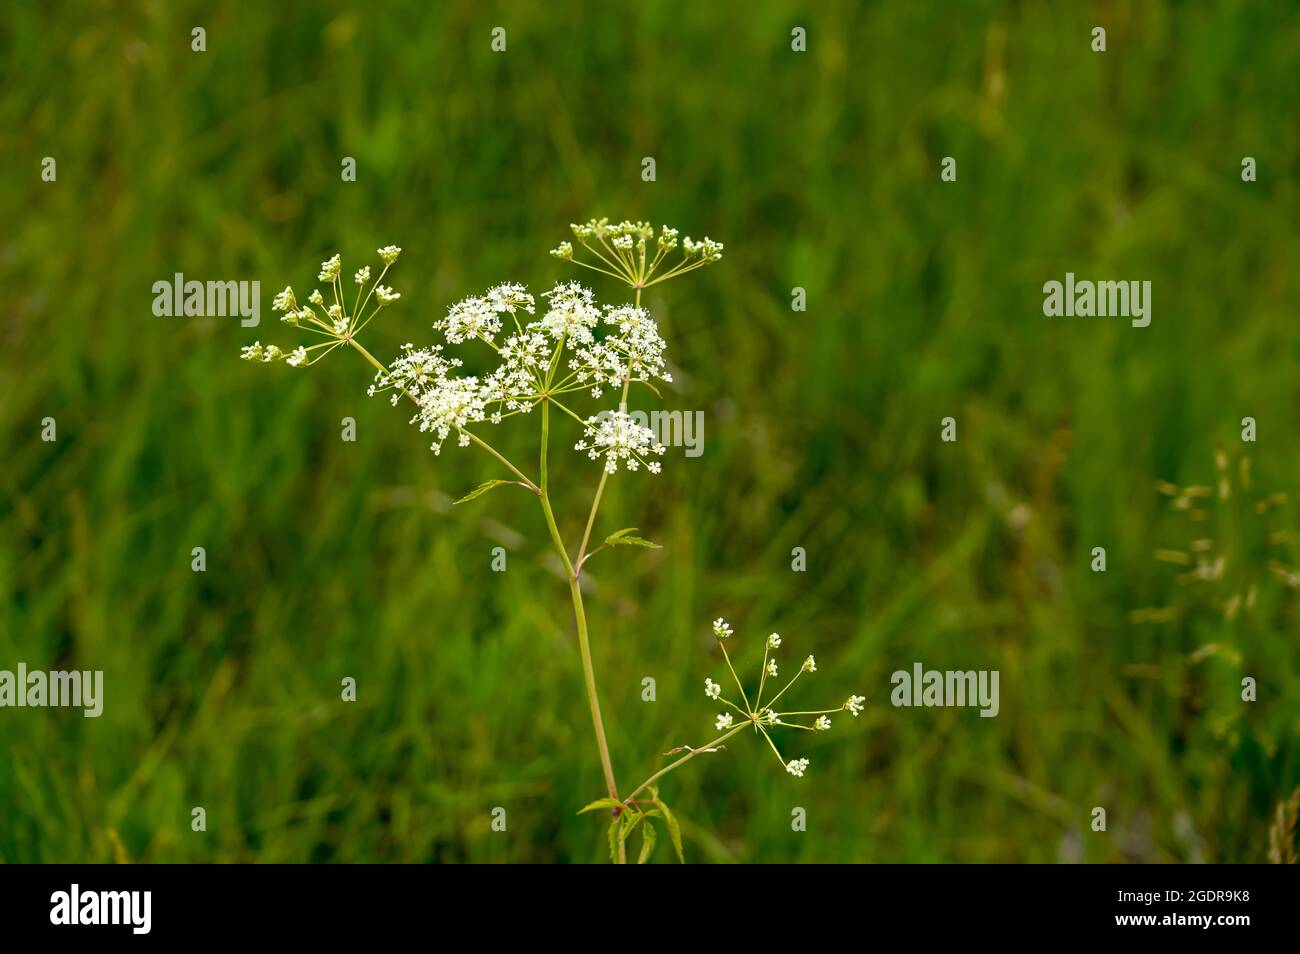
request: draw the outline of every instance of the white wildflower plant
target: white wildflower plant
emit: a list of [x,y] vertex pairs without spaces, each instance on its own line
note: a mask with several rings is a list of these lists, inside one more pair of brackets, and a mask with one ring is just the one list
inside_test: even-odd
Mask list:
[[[456,502],[464,503],[500,486],[519,485],[538,497],[556,554],[565,570],[574,612],[588,703],[607,794],[581,811],[608,810],[611,820],[608,832],[611,860],[626,863],[629,835],[641,829],[639,862],[646,861],[655,845],[654,819],[665,826],[679,859],[683,859],[680,826],[658,793],[657,780],[702,752],[717,752],[730,737],[749,728],[764,737],[787,772],[801,778],[809,765],[807,758],[783,759],[768,732],[776,727],[818,732],[829,728],[828,714],[846,710],[859,715],[864,699],[854,695],[839,709],[816,712],[778,712],[774,707],[804,672],[815,671],[811,655],[781,691],[764,701],[766,680],[776,677],[777,667],[770,654],[782,644],[777,633],[767,638],[759,689],[751,706],[737,678],[743,708],[722,695],[722,686],[708,678],[704,694],[730,708],[714,719],[720,737],[700,748],[681,747],[687,754],[659,770],[627,796],[620,796],[605,734],[579,578],[587,561],[603,550],[619,546],[658,547],[627,528],[611,533],[593,547],[593,532],[607,481],[621,470],[659,474],[665,447],[627,411],[634,384],[659,396],[659,385],[672,383],[658,324],[642,303],[643,290],[721,260],[724,246],[708,238],[678,240],[677,229],[595,219],[572,228],[578,247],[566,240],[551,252],[556,258],[618,280],[630,290],[631,301],[601,304],[591,288],[566,280],[535,297],[522,283],[503,283],[453,304],[432,327],[443,339],[425,346],[406,343],[389,365],[382,364],[358,339],[378,313],[398,303],[402,294],[383,282],[403,251],[393,244],[376,250],[382,267],[375,276],[369,264],[353,271],[355,294],[348,296],[341,254],[322,261],[317,277],[322,284],[301,303],[290,286],[272,300],[283,321],[314,338],[287,351],[257,342],[242,349],[243,359],[304,368],[343,346],[356,352],[376,370],[368,394],[386,394],[394,405],[408,399],[414,409],[412,420],[438,454],[447,440],[484,450],[510,477],[490,479]],[[574,449],[602,465],[577,548],[564,542],[548,489],[550,434],[553,412],[562,416],[575,432]],[[496,449],[482,436],[489,428],[531,414],[541,430],[535,478]],[[462,373],[463,360],[448,348],[483,347],[495,367],[476,374]],[[579,399],[599,399],[609,394],[617,397],[616,409],[587,414],[569,406]],[[733,636],[730,625],[718,618],[712,630],[731,669],[725,642]],[[818,717],[810,726],[796,721],[805,716]]]
[[[771,653],[783,643],[780,635],[774,632],[765,641],[759,681],[752,701],[736,671],[726,644],[733,638],[733,629],[725,619],[719,618],[712,623],[712,631],[738,693],[739,703],[722,695],[722,686],[710,678],[705,678],[705,694],[708,699],[723,703],[731,710],[715,716],[714,727],[721,735],[699,747],[680,745],[664,755],[679,757],[656,772],[624,799],[601,798],[584,807],[583,812],[609,808],[621,811],[608,828],[612,857],[630,833],[640,827],[643,833],[642,853],[653,849],[654,831],[650,819],[662,820],[676,846],[681,843],[678,823],[660,797],[656,785],[661,778],[700,755],[723,751],[728,740],[747,729],[762,737],[785,772],[796,778],[803,778],[810,767],[810,759],[802,756],[789,759],[782,755],[770,730],[777,728],[797,730],[815,734],[831,730],[831,715],[846,711],[855,718],[864,711],[865,697],[852,694],[840,707],[818,710],[777,710],[776,705],[804,674],[817,671],[810,655],[792,678],[767,698],[769,677],[777,677],[777,663]],[[647,800],[637,797],[648,792]]]

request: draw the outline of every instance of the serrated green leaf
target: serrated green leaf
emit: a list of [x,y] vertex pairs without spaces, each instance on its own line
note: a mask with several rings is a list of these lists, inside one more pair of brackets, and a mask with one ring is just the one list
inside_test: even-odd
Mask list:
[[675,816],[663,801],[656,800],[656,804],[663,814],[664,821],[671,841],[680,863],[684,864],[683,846],[680,826]]
[[616,817],[611,820],[607,833],[609,845],[610,857],[611,863],[617,863],[618,859],[618,846],[621,840],[620,835],[622,828],[621,819]]
[[472,500],[500,486],[508,485],[516,483],[515,481],[497,479],[493,479],[485,482],[466,495],[454,502],[457,505]]
[[616,799],[610,797],[606,797],[594,801],[582,808],[577,814],[579,815],[602,808],[612,809],[621,805],[622,803]]
[[619,530],[609,535],[604,541],[607,546],[631,545],[649,548],[659,548],[661,546],[645,539],[630,535],[638,528],[632,527]]
[[648,822],[642,826],[642,843],[640,852],[638,857],[637,864],[644,864],[650,856],[655,846],[656,840],[655,828]]

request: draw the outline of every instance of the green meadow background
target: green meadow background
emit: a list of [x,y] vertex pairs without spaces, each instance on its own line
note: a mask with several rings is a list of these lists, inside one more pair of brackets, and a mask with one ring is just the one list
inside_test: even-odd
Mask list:
[[[1285,3],[517,3],[7,3],[0,26],[0,668],[103,669],[105,711],[0,709],[0,862],[593,862],[607,859],[602,821],[575,812],[602,792],[568,595],[535,500],[507,488],[453,509],[450,502],[498,472],[486,455],[448,445],[440,458],[387,400],[366,398],[368,367],[343,351],[305,372],[238,361],[242,344],[300,342],[270,311],[271,295],[290,282],[305,296],[323,259],[340,250],[347,276],[389,242],[405,248],[390,281],[404,297],[365,333],[378,356],[434,340],[430,325],[455,300],[507,279],[541,289],[582,274],[545,254],[589,216],[648,219],[726,243],[724,261],[646,296],[663,327],[676,379],[660,406],[705,414],[703,456],[670,450],[661,478],[626,473],[611,482],[597,530],[636,526],[664,549],[604,552],[588,566],[587,605],[614,765],[624,792],[655,770],[670,747],[711,739],[716,711],[702,684],[726,675],[708,621],[732,620],[742,671],[756,674],[766,634],[779,630],[787,669],[812,652],[820,670],[790,693],[806,709],[865,694],[867,711],[816,737],[778,738],[812,767],[796,780],[751,736],[668,777],[661,792],[683,822],[688,862],[1265,862],[1276,807],[1300,784],[1300,603],[1289,585],[1300,475],[1297,224],[1300,220],[1300,9]],[[1152,281],[1152,324],[1042,316],[1042,283],[1065,276]],[[999,669],[1002,710],[892,708],[890,674],[918,662],[932,669]],[[153,316],[151,285],[178,272],[196,280],[261,280],[262,323]],[[576,542],[598,474],[560,418],[551,484],[563,534]],[[1221,580],[1180,583],[1187,568],[1155,556],[1208,539],[1226,562]],[[493,429],[492,440],[535,470],[535,419]],[[1186,512],[1156,491],[1158,481],[1215,488]],[[1230,495],[1220,500],[1216,447],[1228,457]],[[1223,606],[1254,587],[1253,605],[1229,616]],[[595,275],[603,300],[624,301],[623,289]],[[958,181],[940,182],[941,157],[957,158]],[[1109,30],[1105,54],[1089,49],[1095,25]],[[656,157],[657,182],[641,181],[641,157]],[[340,181],[342,157],[357,159],[357,182]],[[1257,159],[1258,181],[1241,181],[1242,157]],[[957,419],[958,441],[939,441],[945,416]],[[207,832],[191,832],[192,807],[206,808]],[[190,51],[193,27],[207,29],[207,52]],[[342,417],[356,418],[357,442],[340,440]],[[207,572],[190,571],[194,546],[206,547]],[[1241,442],[1244,416],[1257,419],[1258,441]],[[491,52],[494,26],[507,29],[507,52]],[[41,181],[42,157],[57,159],[57,181]],[[495,546],[508,551],[507,572],[490,571]],[[1242,678],[1257,679],[1257,702],[1242,702]],[[495,806],[507,809],[508,831],[490,830]],[[1094,806],[1107,809],[1107,831],[1090,830]],[[807,28],[807,53],[789,47],[796,26]]]

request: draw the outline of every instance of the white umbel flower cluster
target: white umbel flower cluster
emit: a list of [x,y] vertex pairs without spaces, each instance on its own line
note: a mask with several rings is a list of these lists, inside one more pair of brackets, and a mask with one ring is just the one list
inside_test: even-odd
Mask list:
[[379,373],[367,393],[372,396],[383,391],[392,391],[391,402],[395,407],[404,392],[419,403],[419,397],[444,383],[450,371],[461,364],[460,360],[444,358],[441,345],[417,349],[410,343],[406,343],[397,358],[391,363],[386,372]]
[[[435,436],[435,453],[450,433],[480,422],[496,423],[513,414],[526,413],[547,400],[574,417],[578,416],[561,403],[562,396],[587,389],[597,396],[605,386],[652,380],[671,380],[664,363],[665,344],[648,312],[630,306],[600,307],[591,290],[575,282],[561,282],[541,296],[545,308],[537,319],[538,302],[521,283],[505,283],[457,302],[434,326],[451,346],[480,340],[493,349],[500,362],[492,371],[470,378],[456,378],[451,372],[461,361],[443,357],[440,347],[414,350],[409,346],[390,369],[379,372],[370,393],[393,389],[394,402],[404,392],[420,407],[413,421]],[[582,418],[583,434],[574,447],[601,463],[609,474],[621,469],[660,473],[661,463],[652,459],[667,452],[654,433],[623,410]],[[392,299],[381,285],[375,293],[385,303]],[[567,369],[561,366],[564,352],[569,354]],[[463,446],[468,440],[462,433],[457,440]]]
[[635,421],[627,412],[615,411],[591,417],[587,420],[583,439],[574,445],[576,450],[585,451],[592,460],[604,458],[604,468],[607,473],[616,473],[621,462],[628,471],[637,471],[643,464],[653,475],[661,472],[660,462],[647,460],[648,454],[663,455],[667,449],[657,439],[653,431]]
[[458,432],[458,446],[466,446],[470,439],[463,429],[470,424],[483,421],[487,415],[486,406],[489,397],[475,376],[446,379],[439,385],[426,391],[418,400],[418,412],[411,422],[417,423],[421,432],[430,433],[436,435],[431,447],[435,454],[440,453],[442,444],[453,429]]
[[300,305],[291,286],[287,286],[273,297],[272,311],[282,312],[281,322],[316,333],[315,344],[297,347],[287,352],[275,346],[262,346],[260,342],[242,349],[241,358],[265,362],[284,360],[288,366],[301,367],[313,364],[337,348],[347,344],[356,345],[355,336],[383,308],[396,302],[402,295],[382,283],[385,274],[401,251],[396,246],[388,246],[377,251],[386,266],[367,293],[372,273],[369,264],[356,271],[354,277],[359,287],[351,312],[342,292],[342,259],[337,253],[321,263],[317,280],[329,283],[331,304],[317,287],[308,294],[306,305]]
[[541,329],[553,340],[564,340],[573,346],[588,345],[594,342],[593,330],[600,320],[601,312],[595,302],[593,292],[576,282],[560,283],[544,295],[548,300],[550,306],[540,321]]
[[[757,690],[753,695],[747,694],[736,673],[728,646],[734,631],[724,618],[719,617],[712,624],[713,633],[727,662],[727,667],[735,681],[743,707],[722,696],[722,687],[710,678],[705,679],[705,694],[710,700],[722,702],[739,714],[739,721],[728,712],[716,717],[714,729],[724,732],[723,736],[710,743],[707,750],[711,752],[742,729],[750,727],[764,738],[782,766],[791,775],[802,779],[810,763],[807,758],[786,759],[780,752],[773,735],[777,729],[793,728],[815,733],[828,732],[831,728],[830,714],[847,710],[855,717],[863,711],[865,697],[853,695],[839,708],[820,710],[777,710],[776,705],[803,675],[817,672],[814,656],[808,655],[790,680],[776,690],[779,667],[772,653],[781,647],[783,640],[779,633],[771,633],[764,642],[763,664]],[[811,725],[805,720],[811,716]]]
[[491,343],[502,328],[502,315],[514,315],[521,310],[533,315],[535,308],[535,299],[519,284],[503,284],[494,287],[482,296],[471,296],[452,306],[446,317],[434,325],[434,329],[443,331],[448,342],[456,344],[475,338]]
[[[355,349],[378,370],[369,394],[387,392],[395,405],[404,394],[418,406],[412,422],[435,437],[431,447],[436,453],[454,431],[459,445],[476,442],[495,450],[465,428],[528,412],[543,405],[580,423],[583,432],[574,445],[612,474],[619,470],[659,472],[666,447],[627,407],[630,386],[642,383],[658,395],[654,382],[671,382],[665,342],[653,317],[640,304],[642,289],[721,258],[721,243],[683,239],[680,259],[671,265],[664,258],[679,247],[677,230],[665,226],[658,232],[646,222],[595,220],[573,229],[578,244],[601,260],[599,267],[575,259],[575,243],[563,242],[551,252],[557,257],[624,280],[635,292],[634,304],[600,305],[590,289],[577,282],[561,282],[540,296],[544,306],[520,283],[504,283],[453,304],[433,326],[451,346],[480,340],[494,350],[499,364],[461,377],[462,361],[443,353],[442,344],[418,349],[408,343],[389,367],[384,367],[360,343],[357,336],[378,312],[403,296],[383,281],[402,249],[392,244],[376,250],[382,265],[376,278],[369,264],[355,270],[356,301],[344,301],[343,259],[336,253],[321,263],[317,278],[326,290],[314,289],[302,306],[290,286],[274,296],[274,306],[284,322],[319,334],[316,343],[287,352],[258,342],[243,349],[243,358],[261,362],[284,361],[293,366],[311,365],[341,345]],[[585,391],[598,398],[610,387],[621,391],[618,410],[587,416],[566,407],[567,395]],[[539,489],[510,464],[525,486]]]

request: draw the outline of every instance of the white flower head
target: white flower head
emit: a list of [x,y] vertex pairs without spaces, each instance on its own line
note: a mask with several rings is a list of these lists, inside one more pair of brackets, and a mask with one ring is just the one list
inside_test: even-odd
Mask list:
[[649,454],[663,455],[666,450],[665,446],[659,443],[653,431],[638,422],[629,414],[623,411],[613,411],[587,418],[584,439],[575,444],[575,450],[585,451],[593,461],[604,457],[604,468],[607,473],[616,473],[621,462],[628,471],[636,471],[643,464],[650,473],[660,473],[660,463],[646,459]]
[[304,365],[307,360],[307,354],[304,346],[298,346],[286,359],[286,364],[293,367],[299,367]]
[[490,288],[484,296],[471,296],[453,305],[444,319],[434,325],[436,329],[442,330],[450,343],[460,343],[473,338],[481,338],[490,342],[502,328],[501,315],[513,315],[522,310],[530,314],[534,312],[535,303],[522,284],[507,283]]
[[733,723],[733,716],[729,713],[724,713],[717,716],[715,725],[717,730],[724,730],[732,727]]
[[808,758],[800,758],[789,761],[786,765],[786,770],[793,776],[802,778],[809,764]]
[[391,265],[396,261],[402,250],[401,248],[393,245],[389,245],[377,250],[377,253],[385,265]]
[[272,311],[296,311],[297,306],[293,290],[291,286],[286,286],[284,290],[279,293],[273,298]]
[[705,237],[701,242],[695,242],[688,236],[683,241],[683,254],[688,259],[699,255],[701,262],[715,262],[721,259],[724,245]]
[[769,649],[775,649],[780,647],[781,643],[781,639],[780,635],[776,633],[772,633],[768,638],[767,642]]
[[731,625],[720,617],[712,623],[713,633],[717,639],[724,640],[730,637],[733,631]]
[[573,248],[571,243],[567,241],[562,241],[556,248],[551,250],[550,254],[558,259],[565,261],[571,261],[573,257]]
[[331,282],[338,277],[341,270],[341,256],[337,253],[329,259],[322,263],[320,271],[318,275],[318,280]]
[[831,720],[826,716],[824,715],[817,718],[814,723],[814,729],[817,731],[828,731],[831,727]]
[[802,671],[811,672],[809,673],[816,672],[816,667],[815,660],[813,655],[809,655],[803,663],[802,666]]
[[771,726],[782,724],[779,714],[770,708],[765,708],[760,714],[760,721],[765,724]]
[[573,348],[593,343],[594,339],[592,331],[600,321],[600,311],[596,305],[593,292],[576,282],[559,283],[543,296],[549,300],[550,308],[536,325],[554,340],[564,339],[567,345]]
[[382,285],[377,285],[374,291],[377,300],[382,304],[391,304],[399,299],[401,295],[390,288]]
[[706,678],[705,692],[707,697],[713,700],[717,700],[720,696],[721,686],[710,678]]
[[853,717],[855,718],[864,710],[865,696],[851,695],[843,707],[848,709]]
[[417,349],[407,342],[397,358],[392,361],[387,372],[378,373],[368,392],[372,396],[383,391],[393,391],[391,401],[395,406],[403,391],[407,393],[418,402],[426,391],[445,382],[449,373],[460,364],[459,360],[443,357],[441,346]]
[[363,285],[369,281],[371,273],[370,266],[366,265],[355,273],[354,277],[356,284]]
[[324,305],[324,299],[322,294],[319,289],[314,289],[310,294],[308,300],[311,304],[319,306]]
[[769,658],[766,669],[767,675],[773,677],[777,677],[778,671],[777,663],[775,658]]
[[461,429],[468,425],[484,421],[488,416],[486,406],[492,394],[482,386],[478,378],[473,376],[445,379],[428,388],[417,397],[418,412],[414,420],[422,431],[436,435],[431,447],[435,454],[440,453],[442,443],[453,430],[457,431],[457,442],[460,447],[469,444],[469,436]]

